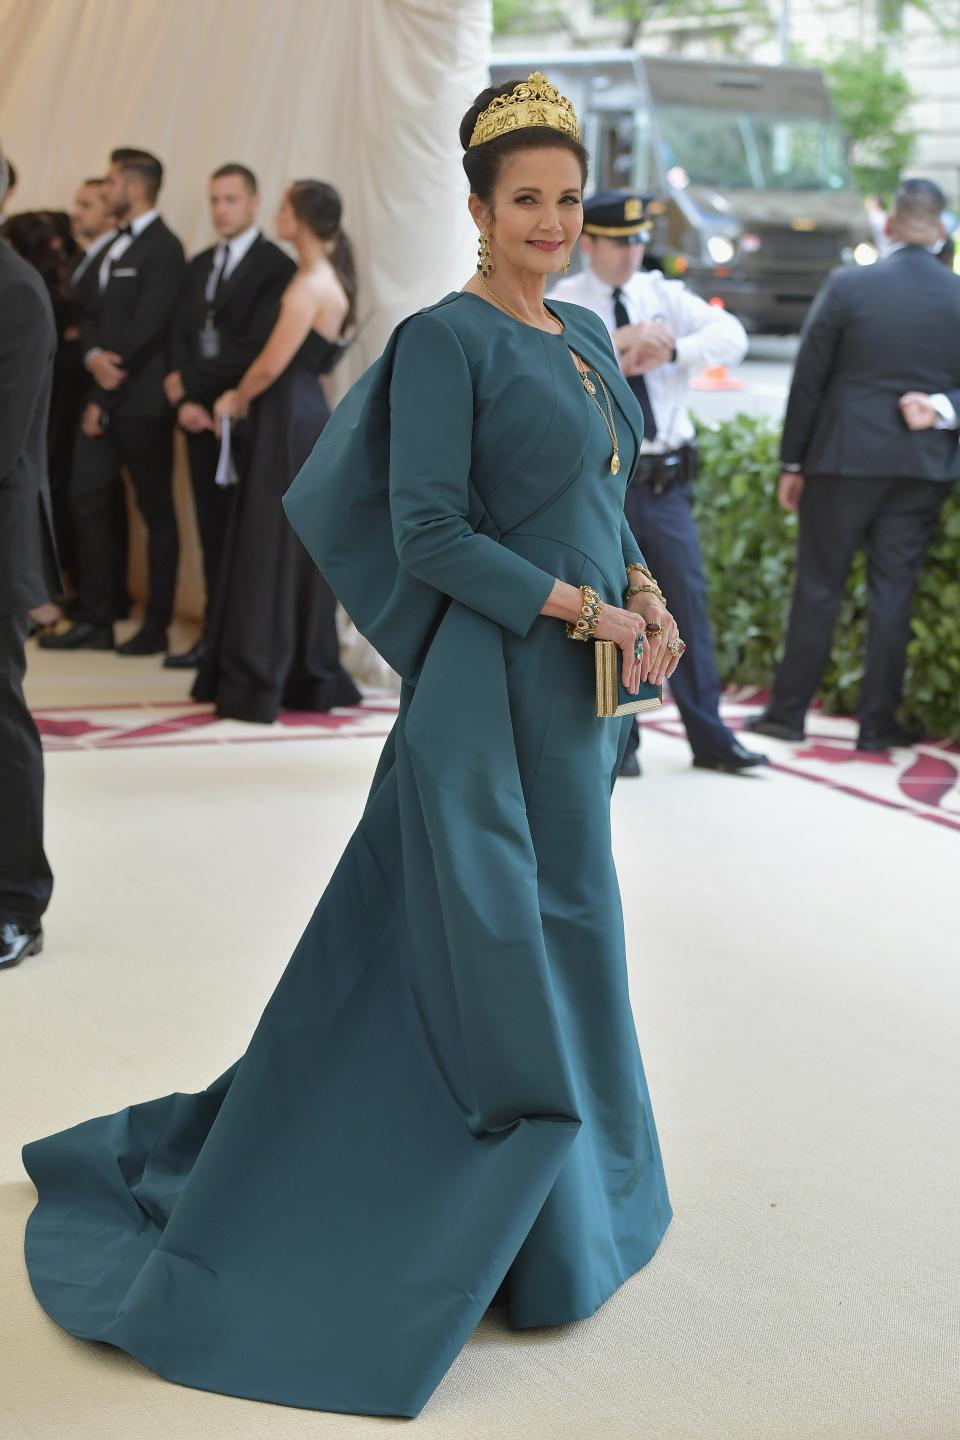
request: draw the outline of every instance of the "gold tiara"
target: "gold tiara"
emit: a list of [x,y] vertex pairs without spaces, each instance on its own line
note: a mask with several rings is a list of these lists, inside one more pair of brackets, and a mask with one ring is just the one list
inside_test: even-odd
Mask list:
[[510,94],[496,96],[477,119],[470,141],[470,148],[522,128],[538,126],[551,128],[580,140],[580,129],[576,113],[572,104],[541,72],[533,72],[525,81],[518,83]]

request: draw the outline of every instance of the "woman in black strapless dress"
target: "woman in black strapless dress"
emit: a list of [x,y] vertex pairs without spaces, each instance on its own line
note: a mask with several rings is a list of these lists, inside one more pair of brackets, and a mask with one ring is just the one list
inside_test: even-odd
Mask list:
[[215,702],[218,716],[271,724],[281,708],[316,712],[359,703],[360,693],[340,664],[335,597],[287,521],[281,505],[282,496],[309,455],[331,413],[319,376],[329,374],[343,354],[342,336],[354,321],[355,285],[350,244],[340,226],[341,205],[336,190],[320,181],[297,181],[288,190],[278,215],[278,235],[296,244],[300,266],[283,297],[280,314],[270,338],[237,387],[217,400],[215,416],[238,421],[248,414],[237,492],[209,629],[207,652],[192,691],[194,699]]

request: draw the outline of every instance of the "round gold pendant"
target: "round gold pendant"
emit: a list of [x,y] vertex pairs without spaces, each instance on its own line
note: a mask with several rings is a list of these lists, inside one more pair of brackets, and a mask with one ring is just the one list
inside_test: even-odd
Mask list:
[[611,459],[610,466],[610,470],[613,475],[617,475],[620,468],[620,460],[618,454],[615,453]]

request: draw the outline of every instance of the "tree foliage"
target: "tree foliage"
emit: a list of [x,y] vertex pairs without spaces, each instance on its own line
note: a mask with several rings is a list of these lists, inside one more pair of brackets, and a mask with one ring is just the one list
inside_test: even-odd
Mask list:
[[917,134],[907,121],[914,97],[906,77],[891,61],[886,46],[863,51],[852,45],[829,59],[816,61],[822,69],[838,116],[851,141],[851,162],[858,185],[866,193],[877,193],[889,197],[911,157]]

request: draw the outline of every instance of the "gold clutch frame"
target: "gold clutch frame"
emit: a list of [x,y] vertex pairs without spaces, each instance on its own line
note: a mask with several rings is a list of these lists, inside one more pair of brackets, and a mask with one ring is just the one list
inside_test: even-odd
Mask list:
[[662,705],[662,687],[645,686],[647,690],[653,692],[623,703],[619,701],[619,679],[621,663],[621,653],[618,646],[612,641],[599,640],[594,642],[596,677],[596,713],[598,718],[614,718],[654,710]]

